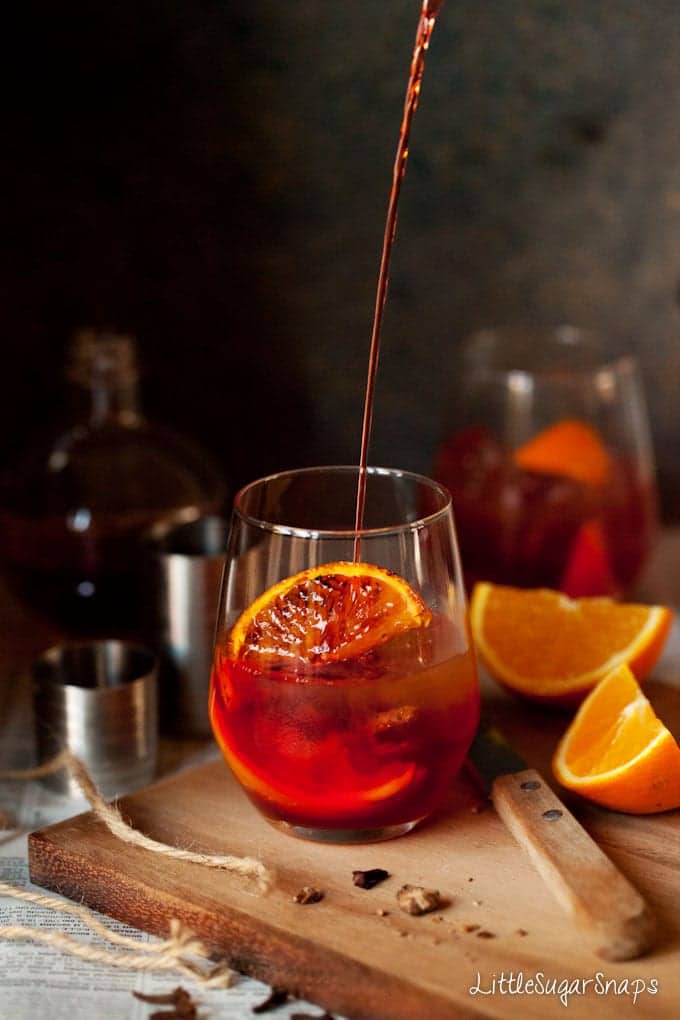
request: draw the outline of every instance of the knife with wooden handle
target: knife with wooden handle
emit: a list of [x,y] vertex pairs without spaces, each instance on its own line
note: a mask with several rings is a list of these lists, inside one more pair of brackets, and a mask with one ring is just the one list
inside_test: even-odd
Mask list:
[[647,951],[653,943],[656,929],[655,919],[641,895],[605,854],[551,789],[537,771],[529,768],[494,728],[481,728],[469,752],[469,758],[503,822],[527,853],[550,890],[579,927],[597,955],[611,961],[634,959]]

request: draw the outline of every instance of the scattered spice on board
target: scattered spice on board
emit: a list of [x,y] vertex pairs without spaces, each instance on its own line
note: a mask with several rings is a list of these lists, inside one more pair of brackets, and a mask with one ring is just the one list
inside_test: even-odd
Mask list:
[[375,868],[363,871],[355,869],[352,873],[352,880],[354,885],[363,889],[369,890],[389,878],[389,872],[381,868]]
[[528,934],[527,930],[526,930],[522,928],[518,928],[516,931],[516,934],[523,937],[527,935]]
[[262,1002],[252,1008],[253,1014],[262,1014],[275,1009],[287,1002],[288,998],[288,993],[287,989],[279,987],[271,987],[268,997]]
[[301,904],[310,904],[320,902],[324,897],[324,892],[311,886],[304,886],[294,895],[294,902]]
[[491,939],[496,937],[495,934],[487,930],[481,930],[477,932],[476,937],[486,939]]
[[473,932],[479,930],[480,926],[479,924],[463,924],[463,930],[468,933]]
[[406,884],[397,892],[396,896],[399,907],[404,911],[414,916],[425,914],[445,906],[446,902],[437,890],[428,890],[421,886]]

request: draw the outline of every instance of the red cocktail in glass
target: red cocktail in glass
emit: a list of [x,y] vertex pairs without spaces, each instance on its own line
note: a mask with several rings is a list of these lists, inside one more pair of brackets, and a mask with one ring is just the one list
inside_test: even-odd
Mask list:
[[438,809],[446,800],[472,740],[479,718],[478,684],[448,498],[444,490],[420,476],[368,469],[367,524],[361,534],[362,561],[351,561],[356,468],[323,468],[289,473],[254,483],[237,496],[211,684],[210,713],[213,729],[228,764],[256,807],[272,822],[300,835],[335,841],[369,840],[401,834]]

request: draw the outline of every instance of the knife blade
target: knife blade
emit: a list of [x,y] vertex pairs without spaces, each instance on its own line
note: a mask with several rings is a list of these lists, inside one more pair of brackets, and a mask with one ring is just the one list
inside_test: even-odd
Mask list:
[[634,959],[648,950],[654,941],[656,926],[655,918],[640,893],[604,853],[536,770],[527,767],[526,762],[507,744],[498,728],[482,725],[469,752],[468,758],[504,824],[526,852],[553,895],[582,931],[597,956],[610,961]]

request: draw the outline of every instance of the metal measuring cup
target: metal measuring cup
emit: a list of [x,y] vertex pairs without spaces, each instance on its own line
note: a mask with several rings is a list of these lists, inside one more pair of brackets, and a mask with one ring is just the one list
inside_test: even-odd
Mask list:
[[[42,765],[66,748],[83,762],[103,796],[110,799],[145,785],[153,778],[157,760],[158,726],[157,688],[158,660],[147,647],[116,640],[59,644],[44,652],[33,664],[33,695],[38,759]],[[76,797],[81,792],[74,778],[64,769],[44,777],[44,785],[56,792]]]

